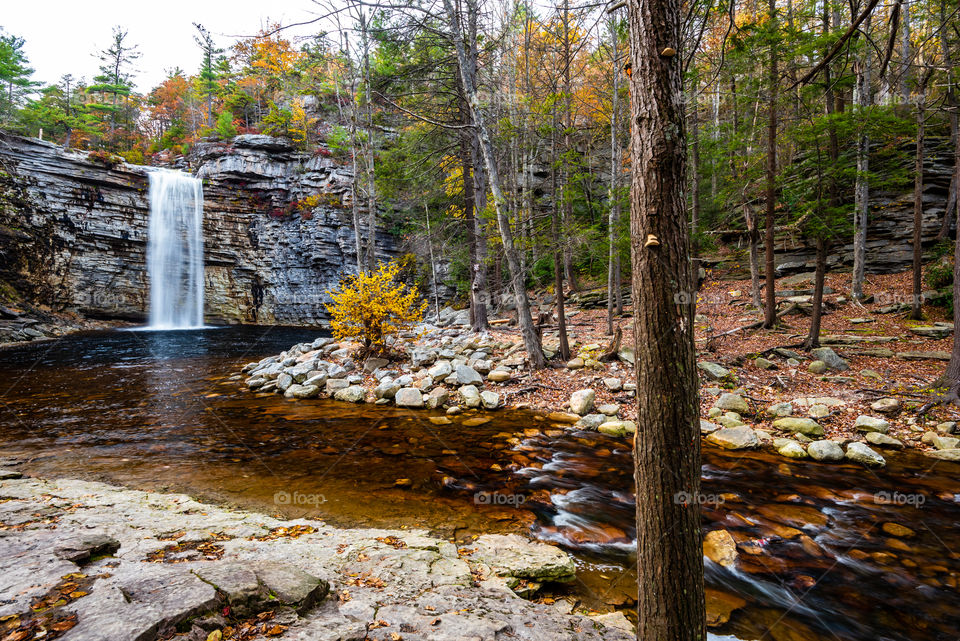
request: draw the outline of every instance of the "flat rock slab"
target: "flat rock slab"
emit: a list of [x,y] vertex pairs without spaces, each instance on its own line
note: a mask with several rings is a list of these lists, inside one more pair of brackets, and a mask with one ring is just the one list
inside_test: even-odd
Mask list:
[[[284,521],[260,514],[221,509],[182,495],[133,491],[101,483],[70,480],[15,479],[0,481],[0,525],[23,525],[0,536],[0,616],[27,613],[35,600],[57,589],[79,567],[57,555],[57,549],[93,551],[99,541],[115,549],[112,557],[99,558],[94,553],[81,571],[93,581],[82,595],[54,609],[77,616],[77,625],[59,638],[68,641],[100,641],[110,639],[153,641],[186,631],[186,638],[206,639],[212,629],[194,622],[219,616],[225,606],[255,613],[269,608],[288,626],[283,639],[329,641],[353,638],[390,639],[396,633],[406,640],[482,639],[627,641],[632,635],[611,625],[519,597],[516,592],[550,581],[569,581],[576,575],[572,558],[560,549],[518,536],[484,535],[463,548],[419,530],[339,529],[314,520]],[[161,555],[157,552],[201,544],[218,548],[219,555]],[[323,598],[332,590],[349,598]]]

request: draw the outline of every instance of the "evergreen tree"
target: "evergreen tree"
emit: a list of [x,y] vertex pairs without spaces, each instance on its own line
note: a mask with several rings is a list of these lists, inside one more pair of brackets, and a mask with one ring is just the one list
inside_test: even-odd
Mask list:
[[0,95],[0,125],[9,125],[15,116],[16,110],[23,102],[25,98],[39,83],[29,80],[34,70],[29,67],[27,58],[23,48],[25,43],[24,39],[11,34],[0,33],[0,84],[2,88]]

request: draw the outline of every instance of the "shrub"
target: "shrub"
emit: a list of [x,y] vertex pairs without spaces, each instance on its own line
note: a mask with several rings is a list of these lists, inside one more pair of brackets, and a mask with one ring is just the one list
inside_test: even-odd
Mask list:
[[927,267],[925,280],[930,287],[939,290],[952,286],[953,280],[953,272],[954,268],[952,262],[947,259],[943,258]]
[[396,281],[402,265],[398,262],[381,263],[376,271],[348,277],[342,281],[337,291],[328,292],[333,302],[326,306],[332,317],[331,328],[336,340],[357,339],[363,343],[363,355],[386,353],[388,337],[421,321],[428,303],[420,299],[419,291]]

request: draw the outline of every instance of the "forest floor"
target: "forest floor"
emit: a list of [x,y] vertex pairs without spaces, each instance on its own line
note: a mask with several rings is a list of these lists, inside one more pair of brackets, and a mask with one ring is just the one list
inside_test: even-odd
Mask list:
[[[910,321],[908,311],[890,312],[890,308],[911,299],[911,271],[893,274],[869,275],[865,284],[866,304],[849,301],[850,274],[828,273],[820,340],[849,362],[850,370],[813,374],[806,368],[813,358],[799,348],[809,332],[810,316],[801,310],[783,317],[775,330],[744,330],[713,338],[759,320],[762,314],[749,303],[750,280],[725,280],[715,274],[704,283],[698,296],[696,338],[698,362],[711,361],[731,371],[737,382],[722,384],[702,376],[701,407],[704,420],[720,393],[739,390],[752,408],[742,419],[753,427],[775,433],[763,411],[768,406],[801,398],[833,397],[845,403],[819,421],[829,439],[863,440],[853,426],[859,415],[881,416],[890,423],[889,435],[909,446],[931,451],[934,446],[920,441],[924,433],[944,422],[960,420],[960,408],[950,405],[935,406],[921,419],[915,411],[936,394],[930,384],[943,374],[952,344],[952,331],[941,338],[921,337],[909,328],[953,321],[948,308],[924,305],[924,321]],[[624,381],[632,381],[633,371],[614,363],[601,371],[554,368],[531,372],[510,382],[505,391],[530,390],[510,396],[512,404],[550,411],[564,408],[573,391],[588,386],[596,391],[596,405],[621,402],[620,418],[636,421],[636,406],[621,393],[607,390],[602,382],[608,376],[624,376]],[[568,305],[568,312],[578,310],[569,322],[576,341],[571,350],[575,356],[582,345],[609,343],[606,309],[582,309]],[[803,275],[778,280],[777,292],[804,296],[813,284]],[[885,416],[869,407],[874,401],[886,397],[899,399],[902,410]],[[787,347],[801,356],[801,364],[790,367],[785,359],[769,352],[776,347]],[[628,317],[615,320],[623,330],[624,346],[633,347],[632,320]],[[759,353],[774,363],[772,369],[761,369],[753,363]],[[516,330],[493,329],[494,335],[517,338]],[[780,309],[790,305],[785,296],[778,298]]]

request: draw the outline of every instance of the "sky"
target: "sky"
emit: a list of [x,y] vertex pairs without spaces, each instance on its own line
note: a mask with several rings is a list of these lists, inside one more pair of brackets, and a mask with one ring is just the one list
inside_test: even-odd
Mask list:
[[[200,67],[201,55],[193,39],[195,31],[192,22],[199,22],[212,32],[218,45],[225,49],[240,36],[254,35],[262,25],[278,22],[288,24],[312,19],[320,9],[310,0],[168,0],[153,2],[122,0],[91,0],[84,2],[57,0],[1,0],[0,25],[6,32],[26,39],[24,49],[35,72],[32,79],[52,83],[68,72],[89,82],[97,72],[100,63],[94,54],[110,45],[113,25],[120,25],[129,32],[128,41],[138,45],[141,56],[136,65],[138,70],[134,79],[137,91],[145,93],[165,79],[167,69],[179,67],[192,74]],[[290,36],[306,36],[320,29],[308,26],[291,29]]]

